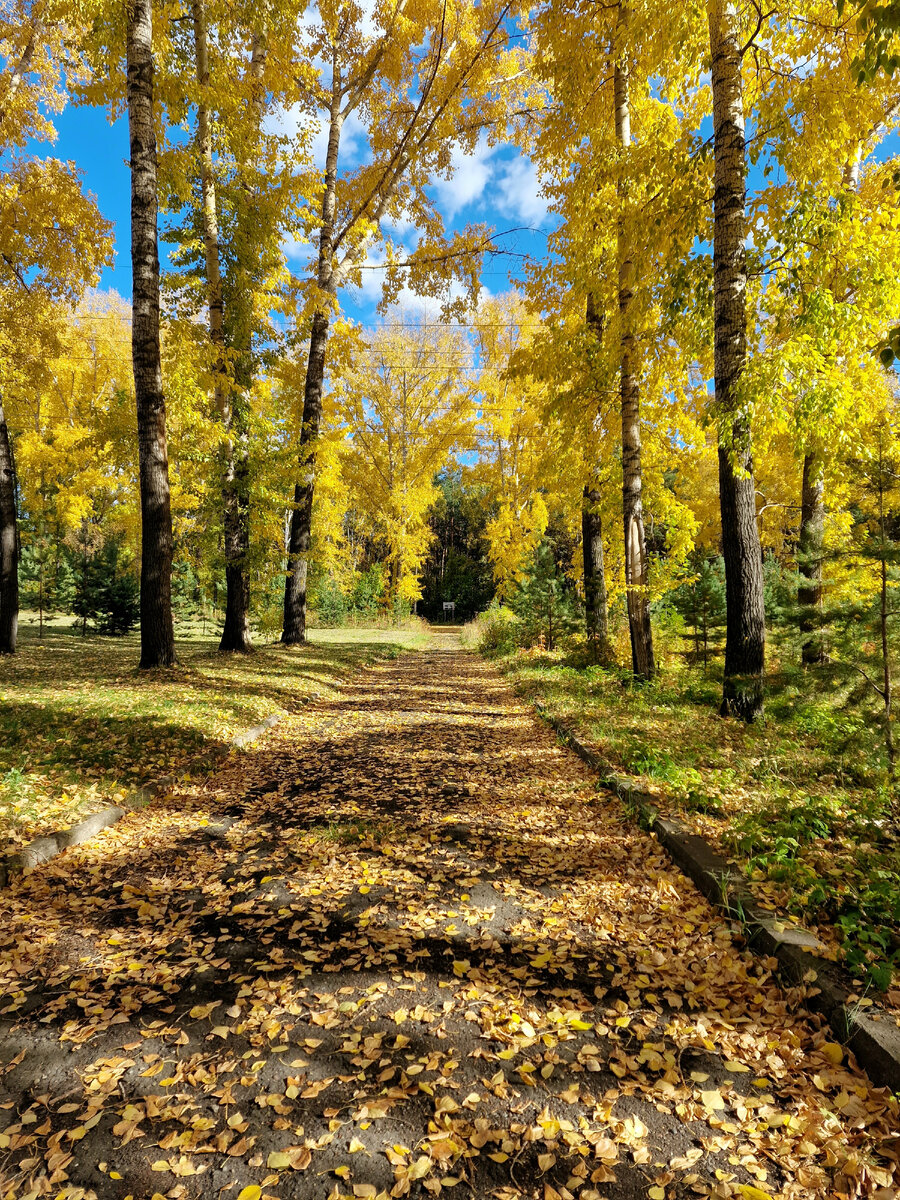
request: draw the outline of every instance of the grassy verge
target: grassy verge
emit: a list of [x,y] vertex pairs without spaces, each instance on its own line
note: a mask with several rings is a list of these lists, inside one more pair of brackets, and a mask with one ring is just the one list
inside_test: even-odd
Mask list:
[[358,629],[312,630],[310,644],[299,649],[265,645],[249,656],[218,656],[214,638],[197,633],[177,639],[179,666],[170,672],[137,672],[138,638],[81,637],[78,631],[55,626],[45,630],[42,640],[26,625],[16,657],[0,659],[0,854],[50,830],[64,827],[156,777],[184,769],[192,758],[227,745],[234,736],[279,709],[291,711],[313,693],[327,695],[340,680],[367,662],[427,644],[429,635],[421,631]]
[[774,911],[803,919],[867,986],[887,991],[888,1003],[900,1005],[900,845],[887,788],[875,754],[866,754],[867,734],[857,714],[842,708],[840,696],[810,698],[803,678],[782,677],[768,702],[766,724],[748,727],[716,715],[720,683],[695,669],[667,666],[653,684],[633,685],[624,673],[569,666],[563,656],[518,651],[502,659],[521,693],[542,701],[553,714],[566,720],[617,769],[636,777],[656,796],[660,812],[681,818],[742,867],[759,899]]

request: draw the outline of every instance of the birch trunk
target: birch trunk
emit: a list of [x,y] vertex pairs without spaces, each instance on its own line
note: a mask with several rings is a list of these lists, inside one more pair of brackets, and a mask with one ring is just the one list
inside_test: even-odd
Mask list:
[[628,17],[628,9],[620,4],[616,32],[617,51],[614,73],[615,132],[622,163],[617,186],[618,198],[617,248],[618,266],[618,300],[620,320],[620,379],[623,487],[623,519],[626,596],[634,675],[640,679],[651,679],[655,672],[649,593],[648,562],[642,510],[642,475],[639,383],[636,374],[636,343],[633,325],[634,265],[625,215],[625,210],[629,197],[624,165],[625,154],[631,142],[628,76],[623,56]]
[[601,496],[599,489],[586,485],[583,492],[582,523],[584,585],[585,597],[586,625],[588,640],[598,661],[603,662],[611,658],[609,639],[607,593],[605,581],[605,565],[600,508]]
[[[249,561],[250,529],[249,407],[255,372],[253,357],[253,293],[257,282],[258,236],[252,193],[245,183],[237,205],[236,242],[238,253],[244,260],[237,270],[243,283],[234,297],[234,346],[235,356],[234,387],[225,418],[225,448],[223,478],[224,545],[226,569],[226,611],[219,651],[248,653],[252,648],[249,623],[250,601]],[[254,125],[254,146],[261,128],[264,96],[261,84],[267,53],[265,40],[254,33],[249,72],[253,87],[252,110]]]
[[723,553],[726,573],[726,640],[722,715],[735,715],[748,722],[762,716],[765,630],[761,549],[756,516],[755,491],[749,418],[737,392],[747,356],[746,329],[746,215],[745,208],[746,166],[742,86],[738,20],[733,0],[710,0],[709,10],[714,128],[714,263],[715,395],[724,430],[718,450]]
[[194,0],[192,11],[194,30],[196,71],[200,92],[198,104],[198,146],[210,338],[214,353],[214,399],[225,433],[222,468],[223,523],[226,567],[226,614],[219,650],[247,652],[251,649],[249,625],[249,578],[246,566],[246,552],[249,546],[249,508],[242,494],[240,464],[247,461],[246,442],[235,428],[236,409],[242,411],[240,404],[233,405],[226,375],[224,305],[221,272],[217,201],[208,108],[205,96],[209,83],[206,21],[200,0]]
[[335,224],[338,160],[343,119],[340,108],[340,82],[335,58],[333,69],[332,93],[318,262],[317,283],[323,298],[313,316],[306,376],[300,443],[300,477],[295,487],[293,510],[291,520],[285,588],[282,642],[286,644],[300,644],[306,641],[307,586],[315,476],[315,451],[321,419],[326,351],[330,319],[329,300],[336,291],[332,257]]
[[807,450],[803,465],[800,529],[798,551],[798,570],[802,581],[798,588],[797,599],[801,609],[800,629],[804,637],[802,648],[802,664],[806,666],[824,663],[826,657],[823,634],[815,610],[822,606],[822,568],[824,525],[824,478],[820,456]]
[[[586,484],[583,490],[582,513],[583,568],[584,578],[586,631],[589,644],[598,662],[612,662],[613,656],[609,639],[607,589],[605,579],[605,562],[602,535],[602,519],[600,511],[601,494],[596,484]],[[596,307],[593,292],[588,292],[586,303],[586,328],[599,342],[603,329],[602,318]]]
[[154,72],[152,52],[152,0],[129,0],[127,19],[127,92],[131,169],[131,247],[133,278],[132,352],[137,415],[141,513],[141,668],[166,667],[175,663],[174,636],[171,606],[171,574],[173,547],[166,437],[166,411],[162,386],[159,327],[159,294],[157,149],[154,122]]
[[19,601],[18,570],[18,539],[15,468],[11,440],[4,412],[2,397],[0,397],[0,654],[14,654],[16,650]]

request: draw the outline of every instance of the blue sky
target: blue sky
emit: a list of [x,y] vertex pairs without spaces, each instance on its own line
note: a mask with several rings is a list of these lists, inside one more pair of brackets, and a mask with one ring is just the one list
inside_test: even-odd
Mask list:
[[[474,223],[484,223],[499,231],[515,230],[497,242],[512,254],[487,258],[481,278],[485,291],[493,296],[508,290],[517,277],[523,278],[525,263],[520,255],[543,259],[547,252],[547,235],[553,230],[555,218],[548,211],[533,164],[515,147],[508,145],[489,147],[483,138],[471,155],[454,152],[455,177],[435,180],[432,191],[449,231]],[[110,124],[104,109],[70,105],[53,119],[59,134],[55,144],[34,145],[35,152],[74,161],[82,173],[86,189],[95,195],[102,214],[115,223],[115,263],[104,271],[99,287],[131,296],[131,274],[129,244],[130,194],[128,128],[125,116]],[[342,298],[346,312],[368,327],[382,320],[375,311],[380,295],[381,271],[365,270],[362,290],[348,289]],[[345,128],[343,165],[354,166],[366,152],[364,130],[349,123]],[[309,246],[286,246],[290,267],[302,273],[309,259]],[[403,311],[410,315],[435,314],[437,305],[402,296]],[[899,150],[900,135],[893,131],[878,146],[875,157],[881,162]],[[390,232],[410,250],[415,245],[415,230],[401,227]],[[750,190],[763,185],[761,164],[750,171]],[[160,243],[164,264],[168,246]],[[369,262],[378,263],[379,253],[372,253]],[[283,128],[291,123],[284,117],[278,123]]]
[[[513,146],[490,147],[482,140],[472,155],[454,154],[455,174],[453,180],[436,180],[432,191],[449,230],[461,228],[470,222],[485,223],[499,231],[516,230],[497,243],[513,254],[485,260],[482,282],[487,292],[497,295],[510,289],[510,276],[523,276],[523,254],[543,259],[554,218],[548,214],[533,164]],[[73,161],[82,173],[85,188],[95,196],[102,214],[115,224],[115,263],[104,271],[99,287],[131,296],[130,248],[129,244],[130,196],[128,125],[124,115],[110,125],[104,109],[70,105],[54,119],[59,134],[55,144],[33,147],[39,153]],[[365,271],[363,290],[350,289],[343,298],[347,313],[369,326],[379,320],[375,310],[380,296],[381,271]],[[344,165],[354,165],[366,149],[361,129],[345,138]],[[289,264],[301,272],[310,252],[307,246],[287,246]],[[410,248],[414,245],[414,229],[399,229],[393,232]],[[416,311],[416,298],[403,296],[404,311]],[[160,248],[164,266],[167,247],[163,241]]]

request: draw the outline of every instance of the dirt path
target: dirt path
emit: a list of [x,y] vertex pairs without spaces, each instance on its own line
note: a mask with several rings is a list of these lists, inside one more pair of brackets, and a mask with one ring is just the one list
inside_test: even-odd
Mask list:
[[206,788],[163,801],[24,880],[0,900],[0,1064],[0,1142],[0,1197],[223,1198],[231,1200],[422,1195],[665,1200],[676,1197],[890,1197],[899,1142],[896,1105],[847,1065],[828,1031],[802,1011],[802,996],[775,987],[763,962],[735,948],[731,934],[648,836],[635,829],[488,666],[444,639],[435,648],[365,672],[337,700],[312,706],[224,768]]

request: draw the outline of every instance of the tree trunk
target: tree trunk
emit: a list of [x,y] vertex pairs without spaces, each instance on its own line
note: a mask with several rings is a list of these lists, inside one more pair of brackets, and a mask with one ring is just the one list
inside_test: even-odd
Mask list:
[[824,479],[821,458],[809,450],[804,457],[802,482],[801,515],[798,552],[798,570],[802,581],[798,587],[797,600],[801,609],[800,628],[804,637],[802,647],[802,664],[808,666],[823,663],[826,659],[823,633],[815,611],[822,603],[822,575],[824,520]]
[[248,566],[250,531],[249,471],[249,435],[246,407],[246,394],[253,384],[253,370],[241,370],[239,365],[235,372],[235,388],[243,393],[235,396],[231,409],[223,485],[224,544],[226,581],[225,618],[219,648],[220,652],[249,653],[252,649],[249,620],[250,606],[250,583]]
[[740,47],[737,16],[732,0],[710,0],[709,14],[714,126],[714,261],[715,397],[720,419],[719,471],[723,553],[726,577],[726,642],[722,715],[735,715],[748,722],[762,716],[765,628],[761,548],[756,517],[755,494],[749,418],[737,392],[746,360],[746,222],[745,203],[746,169]]
[[[634,675],[640,679],[651,679],[655,672],[649,593],[648,562],[642,512],[642,477],[639,385],[636,374],[636,346],[633,325],[633,299],[634,265],[625,216],[628,193],[624,166],[620,170],[617,188],[619,209],[617,226],[618,298],[620,321],[620,379],[622,446],[624,547],[626,595]],[[623,161],[631,140],[627,68],[622,60],[628,17],[627,7],[620,5],[616,32],[617,48],[614,76],[615,132]]]
[[175,661],[174,636],[171,606],[172,531],[165,420],[165,403],[162,386],[159,327],[159,294],[157,153],[153,113],[152,0],[130,0],[127,16],[127,90],[131,167],[131,244],[133,279],[132,351],[137,413],[142,537],[141,582],[141,669],[172,665]]
[[0,654],[14,654],[16,650],[19,603],[18,562],[18,539],[15,467],[11,440],[4,412],[2,396],[0,396]]
[[299,644],[306,641],[306,624],[308,557],[310,548],[315,475],[314,445],[317,438],[321,419],[322,398],[329,319],[326,313],[316,312],[313,318],[304,396],[303,418],[300,440],[300,479],[295,486],[288,552],[288,570],[286,575],[282,643]]
[[[256,207],[246,182],[238,199],[236,237],[238,251],[244,260],[238,269],[244,283],[237,296],[234,345],[235,363],[234,394],[226,415],[225,469],[223,475],[224,541],[226,568],[226,593],[225,620],[219,651],[249,652],[252,648],[249,623],[250,601],[249,561],[250,531],[249,399],[255,376],[253,357],[253,293],[258,281],[258,238]],[[255,146],[262,122],[264,93],[261,83],[267,52],[264,37],[253,34],[250,73],[254,88],[252,103],[254,118],[253,142]]]
[[882,652],[882,694],[884,706],[884,724],[889,778],[893,781],[895,777],[895,750],[892,732],[892,685],[888,628],[889,604],[887,585],[887,562],[885,557],[884,540],[882,536],[882,558],[880,566],[881,579],[880,600],[880,629]]
[[325,294],[312,319],[300,441],[300,478],[296,484],[291,522],[285,585],[282,642],[286,644],[300,644],[306,641],[307,584],[315,478],[315,452],[321,419],[326,347],[329,329],[330,309],[327,302],[335,293],[332,253],[336,208],[337,174],[342,118],[340,107],[340,82],[335,55],[332,79],[332,98],[322,211],[317,280],[319,291]]
[[[604,553],[602,537],[602,520],[599,507],[601,495],[597,486],[586,484],[583,491],[582,522],[584,580],[587,637],[598,661],[613,663],[614,656],[609,638],[607,596]],[[586,298],[586,327],[599,343],[603,331],[603,319],[596,307],[593,292],[589,291]]]
[[880,430],[878,441],[879,450],[878,471],[879,530],[880,588],[879,622],[882,657],[882,686],[880,690],[883,702],[884,734],[888,765],[888,775],[892,784],[895,778],[895,749],[892,730],[892,681],[888,625],[889,609],[888,584],[888,548],[885,509],[886,464],[884,459],[882,430]]
[[587,636],[598,662],[605,662],[611,660],[608,626],[607,592],[605,581],[605,567],[600,508],[601,495],[599,489],[585,485],[583,492],[582,523],[584,584]]
[[[201,0],[194,0],[192,7],[197,81],[200,88],[197,118],[197,132],[210,337],[214,353],[214,399],[224,430],[222,478],[224,541],[226,568],[225,620],[219,650],[247,652],[251,649],[249,625],[249,578],[246,562],[249,545],[249,519],[246,420],[239,420],[244,411],[240,395],[232,402],[226,371],[224,310],[216,190],[206,93],[209,85],[207,31]],[[236,389],[247,381],[235,377]]]

